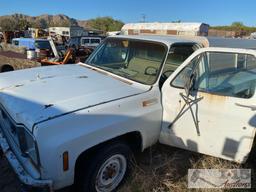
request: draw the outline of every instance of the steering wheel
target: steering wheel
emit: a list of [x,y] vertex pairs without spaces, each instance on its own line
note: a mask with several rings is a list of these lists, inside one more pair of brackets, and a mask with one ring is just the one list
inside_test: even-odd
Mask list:
[[158,68],[151,66],[149,66],[145,68],[144,74],[147,75],[156,75],[158,70],[156,69]]

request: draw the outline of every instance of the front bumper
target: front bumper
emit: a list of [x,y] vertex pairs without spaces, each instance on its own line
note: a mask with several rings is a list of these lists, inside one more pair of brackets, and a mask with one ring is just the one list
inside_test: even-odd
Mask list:
[[7,141],[4,137],[2,133],[0,128],[0,148],[2,148],[3,153],[6,157],[8,160],[10,164],[21,181],[24,184],[32,187],[41,188],[47,189],[48,191],[53,192],[52,181],[50,180],[45,180],[35,179],[28,174],[25,170],[12,151]]

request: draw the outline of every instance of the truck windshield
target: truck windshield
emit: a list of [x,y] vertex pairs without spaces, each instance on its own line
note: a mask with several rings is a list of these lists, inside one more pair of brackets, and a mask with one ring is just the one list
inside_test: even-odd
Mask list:
[[89,58],[86,63],[96,67],[97,67],[115,74],[147,85],[152,85],[156,80],[167,52],[167,50],[164,45],[157,43],[126,39],[112,39],[110,38],[105,41]]
[[39,49],[51,49],[51,47],[49,41],[41,41],[37,40],[36,42],[35,40],[35,47]]

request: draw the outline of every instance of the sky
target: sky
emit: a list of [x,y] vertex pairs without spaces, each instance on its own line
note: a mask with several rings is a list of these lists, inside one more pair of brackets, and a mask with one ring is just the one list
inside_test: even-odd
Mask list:
[[167,22],[180,20],[183,22],[202,22],[212,25],[210,26],[221,25],[228,25],[235,21],[239,21],[250,26],[256,26],[256,16],[255,12],[256,4],[256,0],[106,0],[38,0],[0,0],[0,15],[7,15],[15,13],[20,13],[35,16],[43,14],[64,14],[76,19],[84,20],[97,17],[108,16],[121,20],[126,23],[135,22],[140,22],[144,14],[146,22]]

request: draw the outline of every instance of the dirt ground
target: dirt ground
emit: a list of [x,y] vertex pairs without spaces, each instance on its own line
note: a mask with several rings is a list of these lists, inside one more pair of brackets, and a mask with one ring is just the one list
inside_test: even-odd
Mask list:
[[[119,192],[145,192],[149,191],[158,192],[181,192],[185,191],[200,192],[233,191],[237,192],[250,191],[256,191],[255,186],[255,169],[256,171],[255,157],[250,157],[246,164],[241,165],[220,159],[191,152],[158,144],[152,148],[148,149],[144,153],[137,155],[137,163],[135,166],[135,170],[133,174],[124,185],[120,188]],[[223,189],[215,190],[194,190],[187,190],[187,172],[189,168],[197,168],[201,169],[208,168],[216,169],[220,168],[224,169],[241,168],[250,168],[252,172],[252,190],[221,190]],[[0,158],[0,192],[21,192],[21,185],[15,174],[13,172],[8,163],[4,158]],[[71,192],[73,191],[69,188],[57,192]],[[32,190],[33,192],[37,190]]]
[[24,69],[33,67],[37,67],[41,66],[41,64],[35,61],[30,60],[26,59],[26,55],[20,54],[21,53],[16,53],[8,51],[6,52],[0,51],[0,66],[7,64],[11,65],[15,70],[20,69]]
[[19,180],[16,177],[5,158],[0,158],[0,191],[3,192],[20,192],[19,190],[21,187]]
[[[24,188],[15,174],[8,162],[4,157],[0,158],[0,192],[35,192],[39,191],[35,189],[30,189]],[[71,192],[73,191],[69,188],[64,189],[57,191],[59,192]]]

